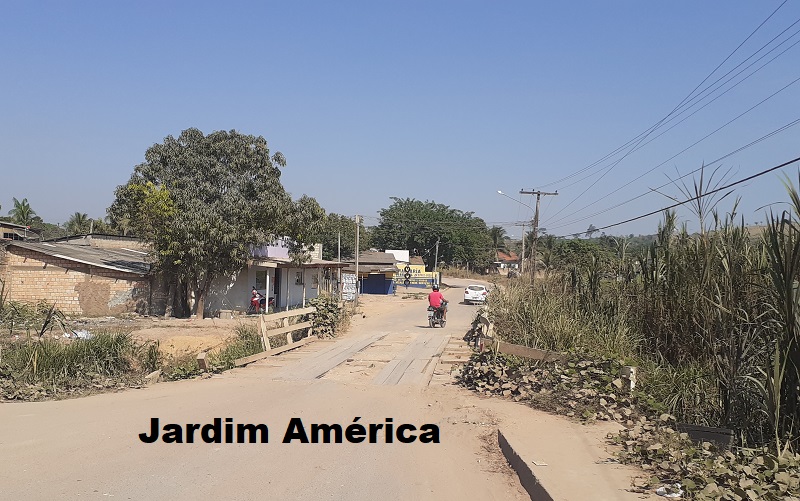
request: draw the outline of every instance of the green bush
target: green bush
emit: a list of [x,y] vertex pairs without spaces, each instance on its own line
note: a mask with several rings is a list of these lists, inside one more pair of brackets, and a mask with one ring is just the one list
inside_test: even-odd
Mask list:
[[230,369],[234,367],[234,360],[252,355],[263,351],[262,341],[255,326],[249,325],[241,325],[236,327],[236,337],[228,342],[219,351],[210,353],[208,359],[211,370],[217,372]]
[[308,301],[310,305],[317,309],[311,316],[313,332],[319,337],[336,337],[341,319],[342,310],[336,297],[328,294],[320,294],[322,295]]

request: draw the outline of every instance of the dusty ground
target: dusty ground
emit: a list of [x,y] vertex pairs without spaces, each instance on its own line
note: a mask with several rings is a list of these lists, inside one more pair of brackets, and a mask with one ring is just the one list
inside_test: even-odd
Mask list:
[[[311,342],[294,351],[206,379],[162,383],[143,389],[62,401],[0,405],[0,499],[61,499],[100,498],[193,500],[202,497],[226,499],[351,499],[519,500],[530,499],[496,447],[497,428],[509,427],[538,446],[547,443],[558,457],[573,454],[562,446],[564,434],[581,436],[575,447],[603,443],[604,429],[578,428],[564,419],[496,398],[482,398],[456,385],[446,371],[430,378],[411,378],[413,384],[380,383],[381,373],[399,361],[426,362],[423,340],[439,341],[448,347],[427,360],[438,367],[467,330],[477,307],[460,304],[462,288],[442,291],[452,304],[446,329],[428,329],[425,299],[366,296],[347,334],[338,339]],[[440,430],[440,443],[307,444],[282,442],[289,420],[298,416],[305,423],[339,424],[344,428],[358,419],[363,423],[383,423],[436,424]],[[138,434],[149,433],[151,417],[162,423],[205,423],[230,417],[234,423],[265,423],[269,428],[268,444],[204,443],[199,440],[191,444],[143,443]],[[175,346],[199,346],[228,336],[238,323],[230,320],[151,320],[135,326],[138,335]]]
[[[89,331],[121,329],[131,332],[135,338],[145,341],[158,341],[163,352],[172,354],[195,353],[219,347],[229,338],[236,335],[236,328],[242,325],[257,326],[257,316],[251,315],[225,319],[218,318],[194,319],[182,319],[155,317],[139,317],[123,319],[109,317],[97,318],[83,318],[70,323],[73,329],[78,330],[84,329]],[[424,304],[424,297],[415,297],[411,295],[398,293],[397,296],[362,296],[357,314],[352,319],[351,328],[357,328],[366,316],[381,315],[398,307],[398,304],[418,302]],[[54,335],[60,334],[54,330]]]
[[[0,405],[0,496],[12,499],[65,499],[113,497],[128,499],[196,499],[202,497],[229,499],[427,499],[448,500],[479,499],[520,500],[529,498],[507,467],[498,451],[486,446],[492,435],[491,415],[473,405],[470,392],[446,385],[378,385],[363,376],[330,373],[320,377],[286,379],[284,371],[297,376],[306,357],[290,352],[275,365],[264,362],[205,379],[163,383],[144,389],[64,401]],[[361,313],[353,318],[350,332],[341,339],[315,342],[304,346],[308,358],[330,348],[377,336],[388,336],[396,348],[404,345],[404,332],[447,340],[451,329],[427,329],[426,301],[396,297],[366,297],[362,302]],[[325,444],[281,443],[290,418],[299,417],[305,422],[348,425],[358,418],[364,423],[385,423],[388,417],[398,424],[436,424],[440,429],[440,444],[394,442]],[[148,431],[153,416],[166,423],[208,423],[215,418],[231,417],[235,423],[266,423],[269,428],[269,444],[190,444],[142,443],[137,435]],[[196,336],[205,329],[218,329],[217,336],[232,326],[218,321],[155,322],[152,327],[137,330],[145,336],[159,336],[168,341],[180,336]],[[453,334],[459,333],[469,322],[472,309],[466,306],[453,316]]]

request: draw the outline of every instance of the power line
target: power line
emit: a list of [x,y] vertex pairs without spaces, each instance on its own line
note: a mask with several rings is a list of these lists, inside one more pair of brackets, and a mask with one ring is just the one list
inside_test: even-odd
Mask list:
[[[641,144],[631,151],[631,153],[639,150],[662,136],[684,122],[704,109],[747,80],[766,66],[800,43],[800,39],[782,51],[771,59],[725,90],[668,128],[646,142]],[[714,90],[715,91],[731,81],[785,43],[800,33],[800,29],[791,35],[791,36],[744,68]],[[588,179],[602,172],[598,171],[566,185],[560,186],[562,190],[583,182]],[[685,109],[670,119],[664,122],[665,126],[691,109],[693,106]],[[694,104],[698,104],[710,96],[714,92],[712,91]],[[800,22],[799,18],[792,26]],[[719,82],[724,76],[714,82],[715,83]],[[562,211],[560,209],[553,217]],[[726,76],[731,73],[733,69],[725,75]],[[697,95],[692,101],[698,97]]]
[[[747,110],[724,124],[718,128],[684,149],[669,159],[644,173],[646,174],[651,172],[665,163],[690,149],[726,127],[773,97],[800,80],[800,78],[794,80]],[[631,153],[644,146],[637,143],[637,145],[616,162],[609,166],[601,176],[593,182],[577,197],[572,200],[565,206],[560,209],[552,216],[554,217],[565,210],[568,207],[579,200],[584,195],[609,173],[623,160]],[[645,145],[656,139],[693,115],[693,113],[657,136],[647,143]],[[603,199],[601,198],[578,210],[579,212]],[[618,191],[632,182],[630,182],[610,193],[612,194]],[[800,40],[794,44],[785,50],[788,50],[799,43],[800,43]],[[707,103],[702,107],[706,106],[720,97],[722,95]],[[643,174],[636,178],[638,180],[645,174]],[[699,108],[696,112],[701,110],[703,108]],[[734,87],[732,88],[725,91],[726,93]]]
[[644,135],[648,135],[660,125],[664,120],[670,116],[686,102],[697,90],[701,86],[726,62],[770,19],[786,4],[788,0],[784,0],[774,11],[751,32],[722,62],[713,70],[667,115],[652,126],[599,160],[580,170],[574,173],[552,182],[540,186],[545,187],[560,183],[584,172],[588,170],[619,152]]
[[[752,66],[798,34],[800,30],[754,61],[749,65],[715,88],[713,86],[719,82],[776,40],[800,21],[798,19],[760,48],[703,90],[700,94],[691,97],[710,77],[714,73],[745,43],[743,42],[721,63],[677,106],[666,116],[650,129],[621,157],[601,171],[583,177],[584,181],[598,174],[601,174],[576,197],[571,200],[551,217],[556,217],[569,207],[578,201],[625,159],[631,154],[653,141],[700,111],[739,85],[800,42],[796,42],[711,100],[660,134],[643,144],[641,143],[654,131],[673,120],[704,100]],[[780,5],[774,12],[751,33],[745,41],[751,37],[783,4]],[[676,115],[674,114],[686,105],[696,101],[696,102]],[[579,180],[567,186],[571,186],[583,181]],[[595,201],[580,210],[592,205],[598,201]]]
[[[682,150],[671,157],[618,188],[602,197],[582,207],[574,212],[580,212],[613,194],[636,181],[692,148],[752,111],[799,81],[800,81],[800,76],[792,81],[748,109],[708,134]],[[571,203],[564,207],[551,217],[554,218],[571,204],[578,200],[576,197]],[[563,217],[552,222],[559,222],[567,217]],[[593,187],[599,180],[598,178],[589,188]],[[587,189],[582,193],[586,193]]]
[[[800,161],[800,156],[794,159],[764,170],[750,176],[717,188],[663,208],[622,221],[597,228],[594,229],[598,231],[621,225],[651,216],[676,207],[683,205],[687,203],[735,186],[759,177],[797,162]],[[559,238],[565,238],[574,234],[556,237]]]
[[[748,148],[791,127],[800,123],[800,118],[799,118],[733,151],[709,163],[706,163],[699,167],[655,188],[652,188],[648,191],[622,202],[587,216],[553,226],[549,224],[549,220],[545,222],[552,228],[550,229],[560,228],[584,221],[610,211],[634,201],[672,184],[677,181],[700,171],[703,169],[716,164],[727,158]],[[559,221],[552,221],[554,223]]]

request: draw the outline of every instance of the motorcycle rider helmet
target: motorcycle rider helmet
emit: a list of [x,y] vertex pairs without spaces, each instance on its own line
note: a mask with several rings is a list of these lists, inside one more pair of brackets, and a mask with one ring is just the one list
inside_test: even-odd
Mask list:
[[432,289],[434,291],[439,291],[439,287],[438,285],[434,285]]

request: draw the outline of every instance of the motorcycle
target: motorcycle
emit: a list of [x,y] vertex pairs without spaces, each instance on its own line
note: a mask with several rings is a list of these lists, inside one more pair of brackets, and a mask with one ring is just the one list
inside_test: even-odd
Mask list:
[[441,308],[435,308],[432,306],[428,306],[428,315],[429,327],[435,328],[437,324],[444,329],[446,322],[444,318],[444,310],[447,303],[443,302]]
[[[251,298],[247,313],[250,314],[268,312],[275,307],[276,301],[274,297],[268,299],[260,294],[256,297]],[[256,307],[256,298],[258,302]]]

